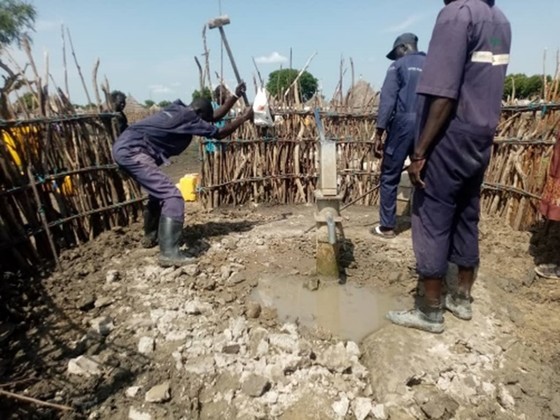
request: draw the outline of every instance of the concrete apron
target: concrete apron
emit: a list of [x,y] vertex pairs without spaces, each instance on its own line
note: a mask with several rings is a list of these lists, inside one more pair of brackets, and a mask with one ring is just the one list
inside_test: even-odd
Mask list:
[[507,418],[515,418],[515,401],[506,388],[498,379],[502,370],[506,375],[509,364],[515,365],[520,343],[512,338],[513,324],[496,319],[493,305],[485,284],[486,278],[480,274],[474,289],[473,319],[468,322],[456,319],[449,311],[445,313],[446,331],[442,334],[436,335],[392,325],[388,325],[369,336],[362,343],[363,354],[362,362],[368,369],[376,400],[385,405],[394,418],[424,418],[424,414],[431,418],[467,418],[476,413],[471,410],[486,408],[492,412],[505,414]]

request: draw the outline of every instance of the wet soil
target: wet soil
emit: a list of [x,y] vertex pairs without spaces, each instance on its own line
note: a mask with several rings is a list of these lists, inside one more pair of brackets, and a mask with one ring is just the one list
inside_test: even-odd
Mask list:
[[[208,212],[189,203],[184,237],[192,252],[200,257],[197,265],[179,269],[163,269],[157,266],[157,250],[140,248],[141,223],[107,232],[80,248],[65,251],[61,257],[63,270],[35,280],[5,272],[0,288],[0,390],[72,408],[70,412],[0,395],[0,418],[15,419],[85,418],[112,419],[270,418],[291,419],[334,418],[466,418],[560,419],[560,283],[533,276],[534,263],[555,262],[560,248],[560,228],[538,226],[531,232],[514,232],[498,220],[484,218],[481,225],[482,261],[474,294],[474,319],[470,322],[457,321],[447,313],[445,334],[436,337],[387,325],[381,315],[388,309],[412,306],[417,285],[407,219],[401,219],[400,235],[392,242],[374,238],[367,231],[378,219],[374,208],[352,207],[344,212],[343,283],[324,281],[314,284],[315,232],[303,233],[313,222],[313,206],[252,206]],[[96,372],[69,373],[69,363],[81,356],[95,362]],[[170,385],[158,401],[152,401],[155,386]],[[194,168],[186,166],[175,167],[177,176]]]

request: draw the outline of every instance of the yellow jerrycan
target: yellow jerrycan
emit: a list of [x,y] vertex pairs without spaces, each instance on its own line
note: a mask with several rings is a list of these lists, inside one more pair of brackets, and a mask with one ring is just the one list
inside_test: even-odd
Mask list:
[[187,174],[181,178],[178,184],[175,184],[180,191],[185,201],[190,202],[196,201],[197,197],[197,187],[199,174],[195,173],[190,173],[192,174]]

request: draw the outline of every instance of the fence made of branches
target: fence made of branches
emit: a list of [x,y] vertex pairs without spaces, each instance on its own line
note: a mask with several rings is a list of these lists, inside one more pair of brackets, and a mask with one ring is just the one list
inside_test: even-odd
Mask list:
[[23,121],[0,121],[0,128],[0,189],[0,268],[7,270],[15,269],[32,271],[48,262],[56,262],[60,249],[80,244],[104,231],[118,225],[125,225],[135,218],[142,199],[138,186],[121,173],[112,159],[111,147],[115,137],[111,114],[92,114],[61,117],[31,119]]
[[[208,208],[254,202],[293,204],[313,202],[318,174],[318,135],[312,113],[304,111],[285,111],[278,114],[275,128],[263,130],[247,125],[237,134],[238,138],[219,141],[204,139],[199,142],[202,165],[199,192],[202,203]],[[482,209],[486,212],[506,219],[511,226],[517,229],[526,229],[538,219],[537,207],[545,180],[554,142],[554,131],[558,128],[560,105],[554,104],[504,107],[483,189]],[[321,116],[328,137],[337,141],[337,165],[339,190],[344,202],[354,201],[378,183],[380,162],[373,154],[375,122],[375,114],[363,114],[324,112]],[[359,199],[358,204],[367,205],[377,204],[379,194],[375,192]]]

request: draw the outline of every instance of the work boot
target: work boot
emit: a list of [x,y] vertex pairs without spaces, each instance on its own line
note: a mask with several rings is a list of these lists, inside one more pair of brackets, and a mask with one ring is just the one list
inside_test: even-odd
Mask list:
[[432,307],[427,307],[422,310],[417,308],[406,311],[391,311],[386,314],[386,319],[387,319],[394,324],[409,328],[413,328],[433,333],[442,333],[444,330],[444,326],[443,311],[441,307],[430,308]]
[[144,236],[142,239],[141,243],[144,248],[152,248],[156,246],[158,242],[158,233],[159,221],[161,213],[161,207],[159,203],[154,202],[150,201],[146,206],[143,213],[144,219]]
[[160,250],[159,261],[160,266],[165,267],[169,267],[173,266],[177,267],[195,263],[196,259],[187,255],[179,249],[182,233],[183,223],[165,216],[161,216],[159,223],[159,229],[158,233]]
[[444,303],[444,307],[452,313],[456,317],[462,320],[472,320],[472,308],[470,299],[459,295],[453,295],[449,293],[445,295]]

